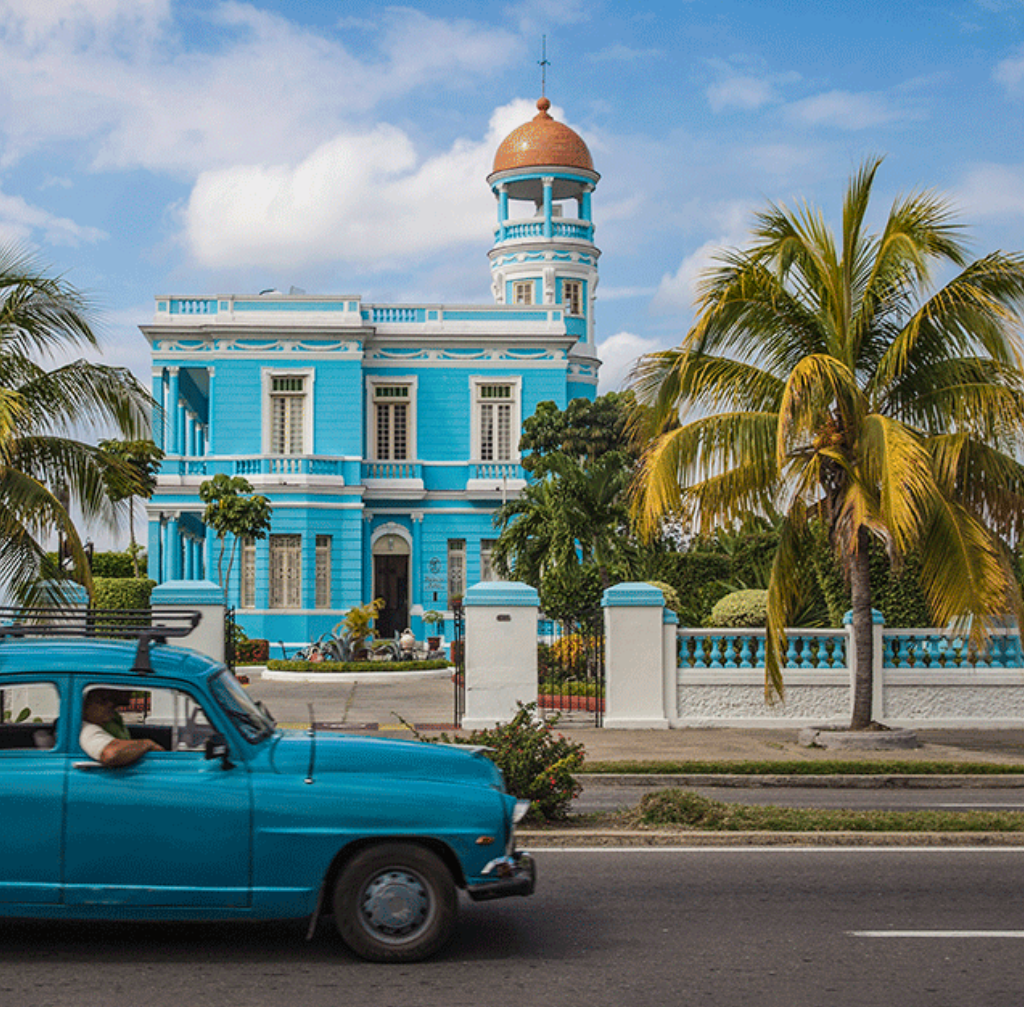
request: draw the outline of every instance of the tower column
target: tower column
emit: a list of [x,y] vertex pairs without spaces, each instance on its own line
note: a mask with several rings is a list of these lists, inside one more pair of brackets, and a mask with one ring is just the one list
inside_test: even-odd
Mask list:
[[550,177],[546,177],[542,180],[543,192],[544,234],[545,238],[549,239],[553,237],[553,189],[554,179]]
[[498,240],[501,241],[506,238],[507,230],[506,224],[509,214],[509,201],[507,185],[503,183],[498,188],[498,208],[499,230]]

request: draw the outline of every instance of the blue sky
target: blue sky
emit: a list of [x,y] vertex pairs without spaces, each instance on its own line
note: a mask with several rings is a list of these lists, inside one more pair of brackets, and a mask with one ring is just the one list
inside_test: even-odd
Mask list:
[[603,251],[596,317],[605,390],[617,387],[639,353],[678,344],[690,320],[692,281],[715,247],[743,243],[751,212],[767,201],[811,201],[833,214],[850,171],[873,153],[886,156],[877,186],[876,224],[895,195],[922,187],[940,188],[957,204],[977,252],[1023,249],[1024,0],[651,0],[563,0],[415,2],[400,7],[354,0],[0,0],[0,234],[39,248],[45,262],[91,295],[104,314],[104,358],[149,379],[149,353],[135,325],[150,320],[154,294],[250,293],[271,288],[363,295],[367,301],[491,302],[487,258],[496,206],[484,180],[501,137],[536,111],[541,37],[547,36],[547,88],[554,114],[583,134],[602,178],[593,201],[598,244]]

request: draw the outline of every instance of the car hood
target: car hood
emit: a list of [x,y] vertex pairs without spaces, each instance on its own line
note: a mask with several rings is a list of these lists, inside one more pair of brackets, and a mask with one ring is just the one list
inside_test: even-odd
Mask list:
[[381,739],[317,731],[314,742],[308,731],[279,730],[272,742],[270,763],[274,771],[283,774],[309,773],[312,753],[313,777],[336,773],[360,773],[473,784],[503,789],[502,772],[484,755],[482,747],[442,744],[400,739]]

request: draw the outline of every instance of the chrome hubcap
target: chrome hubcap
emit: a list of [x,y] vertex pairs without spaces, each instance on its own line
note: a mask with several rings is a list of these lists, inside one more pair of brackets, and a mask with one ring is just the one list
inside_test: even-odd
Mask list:
[[378,938],[385,940],[403,940],[425,927],[430,911],[430,896],[422,881],[414,874],[406,870],[392,869],[375,876],[364,889],[361,901],[361,915],[364,926]]

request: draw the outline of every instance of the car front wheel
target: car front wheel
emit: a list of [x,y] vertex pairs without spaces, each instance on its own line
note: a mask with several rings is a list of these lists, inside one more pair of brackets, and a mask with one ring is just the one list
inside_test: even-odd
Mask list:
[[451,874],[440,858],[425,848],[410,843],[387,843],[368,848],[356,855],[342,871],[335,886],[333,904],[336,926],[343,940],[359,957],[378,962],[407,962],[425,959],[438,950],[448,939],[454,926],[457,907],[457,894]]

